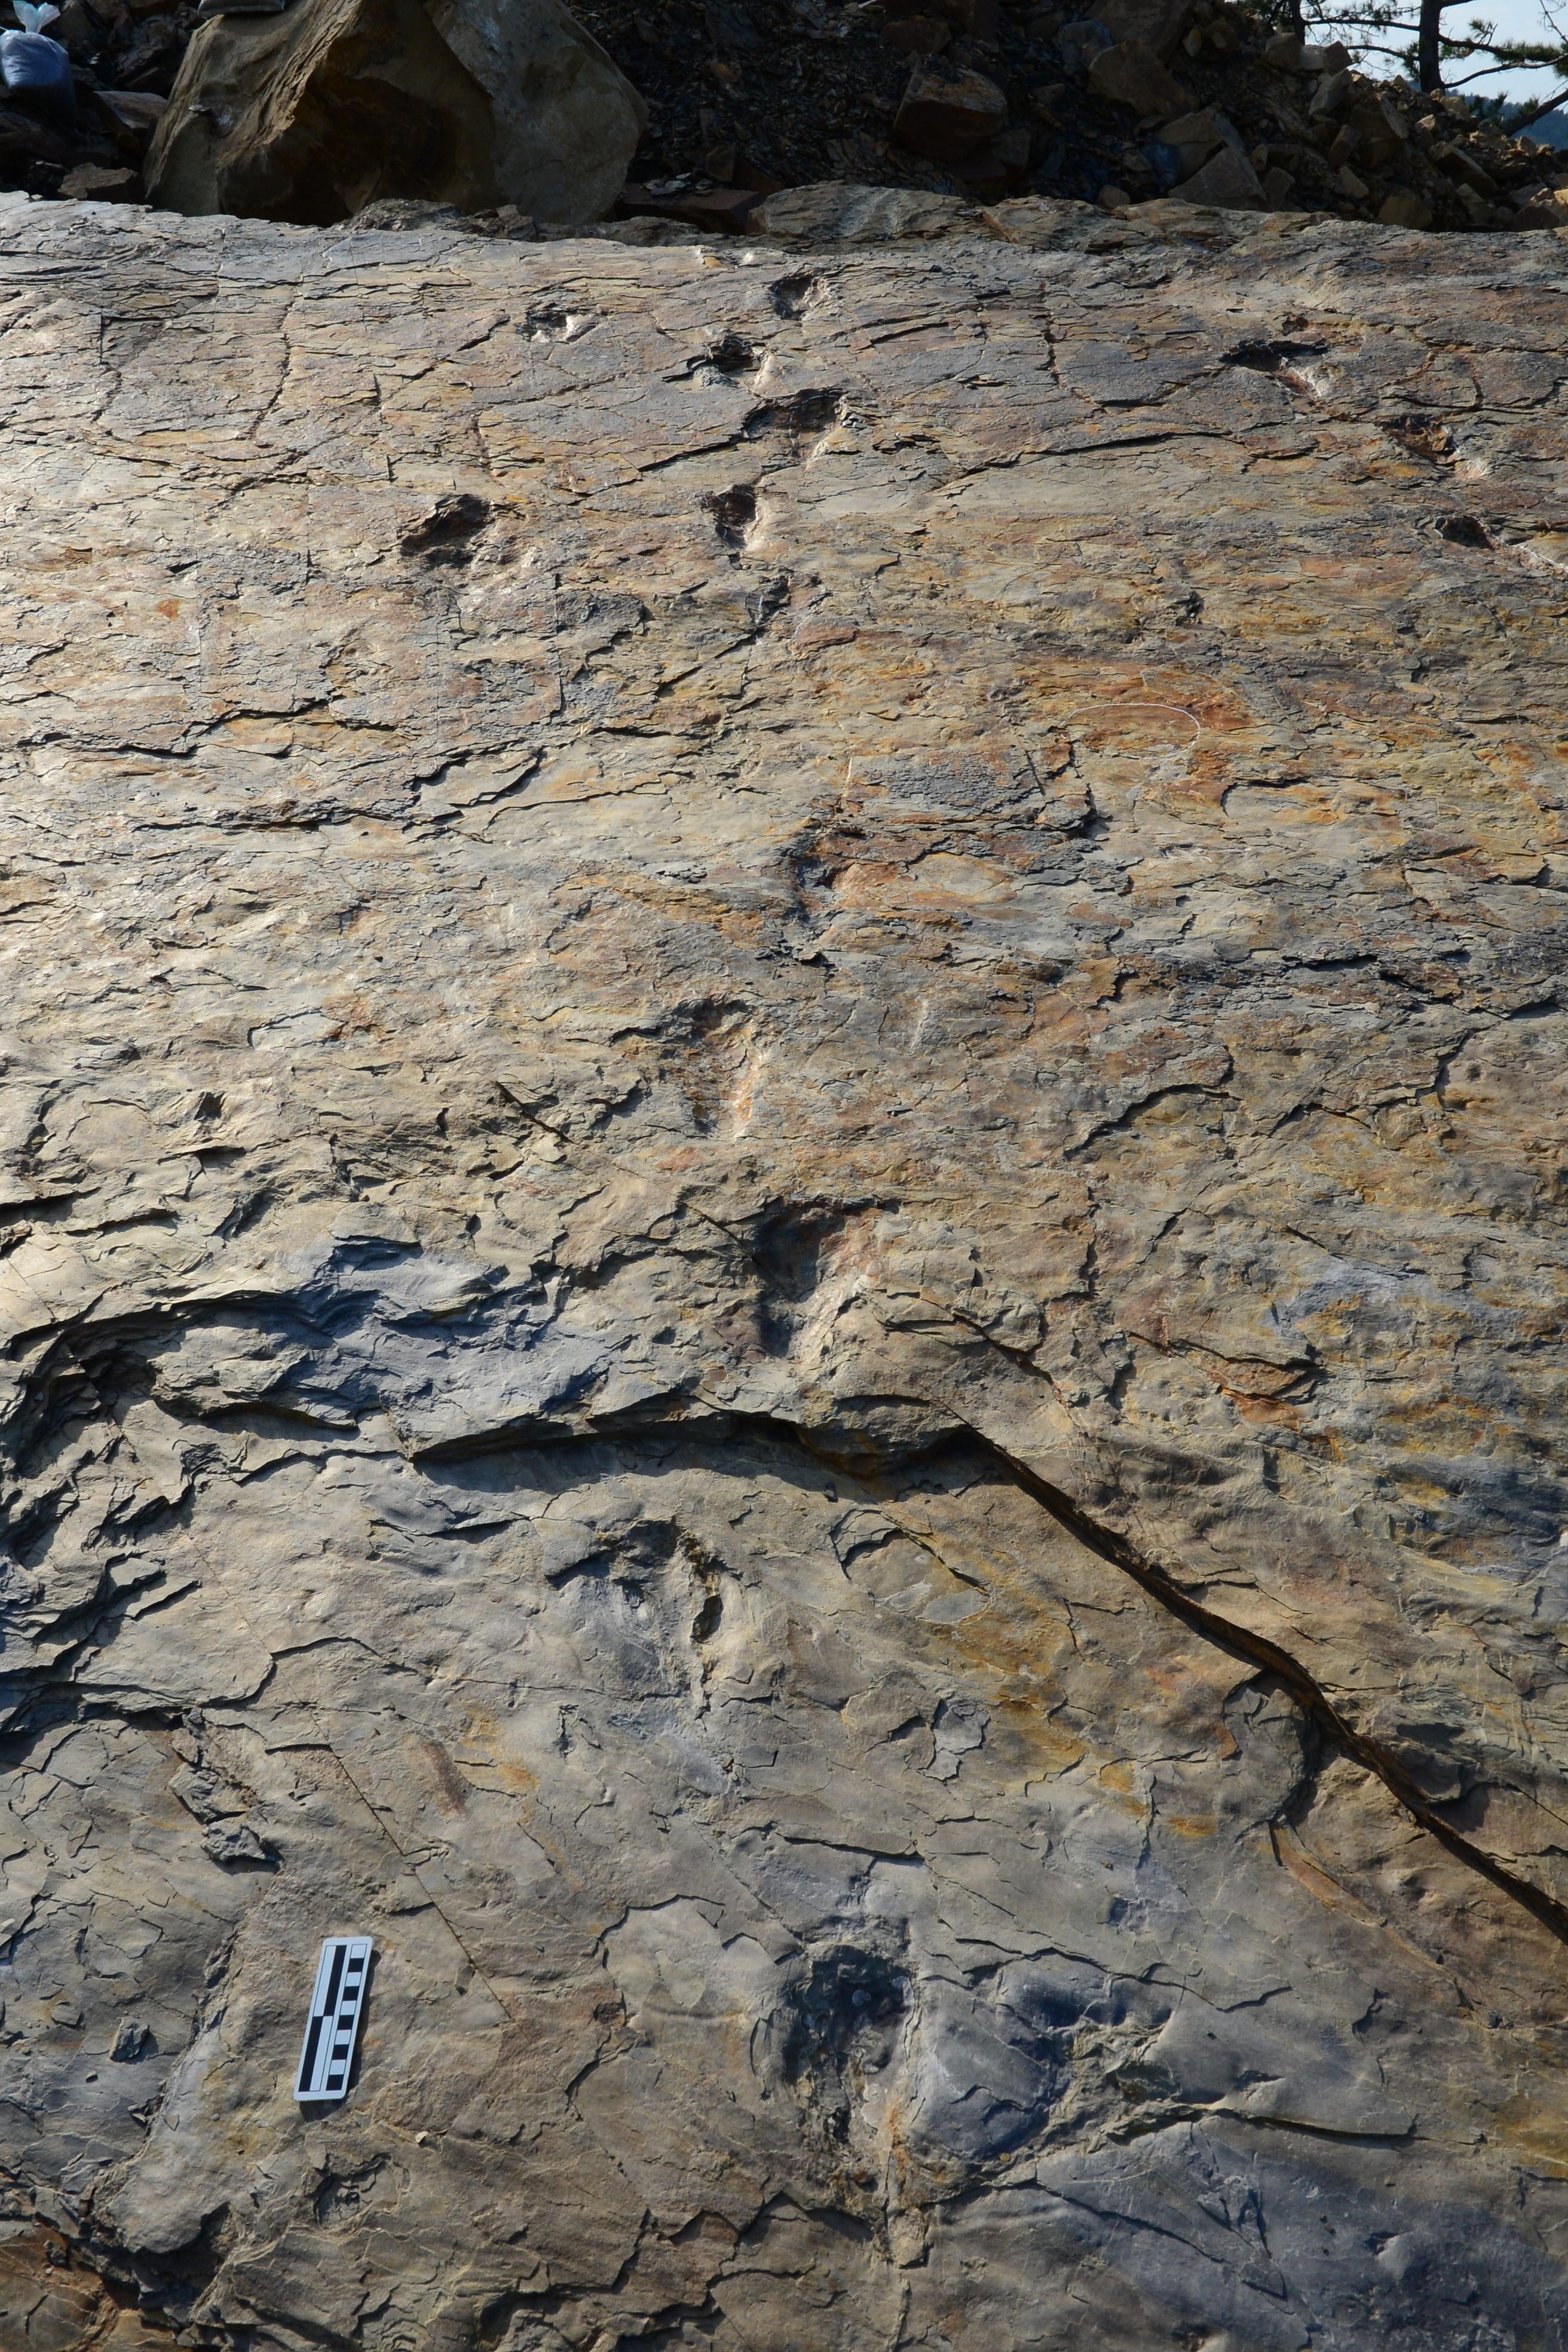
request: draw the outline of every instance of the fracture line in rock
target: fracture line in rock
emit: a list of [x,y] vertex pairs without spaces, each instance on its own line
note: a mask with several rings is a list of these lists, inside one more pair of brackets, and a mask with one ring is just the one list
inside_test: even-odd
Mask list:
[[330,1757],[374,1822],[416,1878],[437,1916],[441,1919],[479,1981],[483,1985],[504,2017],[516,2022],[512,2010],[478,1963],[452,1920],[426,1885],[416,1862],[404,1847],[387,1820],[384,1811],[373,1803],[330,1740],[322,1737],[320,1748]]
[[[1131,1578],[1203,1637],[1276,1675],[1330,1740],[1383,1784],[1405,1811],[1458,1860],[1528,1911],[1559,1940],[1568,1946],[1568,1906],[1500,1864],[1443,1821],[1397,1759],[1354,1729],[1306,1668],[1276,1643],[1216,1614],[1191,1597],[1178,1581],[1114,1531],[1102,1528],[1064,1492],[966,1421],[972,1441],[1088,1549]],[[498,1089],[527,1122],[573,1151],[647,1181],[646,1172],[600,1147],[573,1138],[527,1108],[500,1081]],[[675,1212],[685,1211],[746,1249],[742,1236],[700,1206],[678,1195]],[[818,1459],[827,1460],[805,1433],[781,1419],[770,1424],[775,1433],[791,1440]],[[946,1307],[948,1318],[984,1338],[1003,1355],[1017,1360],[993,1335]],[[950,1412],[951,1404],[931,1399]],[[752,1425],[768,1425],[761,1416]]]
[[1533,1915],[1553,1936],[1568,1946],[1568,1907],[1489,1857],[1442,1820],[1397,1759],[1352,1727],[1306,1668],[1273,1642],[1214,1612],[1186,1592],[1181,1584],[1124,1538],[1099,1524],[1063,1491],[969,1423],[974,1442],[1033,1499],[1089,1550],[1124,1573],[1203,1637],[1275,1675],[1330,1741],[1380,1781],[1405,1811],[1453,1855]]
[[[1560,1941],[1568,1947],[1568,1907],[1494,1860],[1444,1822],[1395,1757],[1355,1729],[1306,1668],[1277,1643],[1214,1612],[1191,1596],[1179,1581],[1116,1532],[1102,1527],[1067,1494],[973,1424],[964,1423],[973,1443],[1086,1548],[1129,1577],[1203,1637],[1276,1675],[1331,1741],[1381,1782],[1406,1812],[1458,1860],[1528,1911]],[[736,1415],[754,1427],[767,1427],[818,1459],[827,1460],[805,1432],[782,1419]],[[417,1877],[417,1867],[328,1741],[322,1741],[350,1784]],[[504,2016],[512,2012],[476,1961],[434,1895],[431,1904]],[[527,1121],[574,1151],[584,1147],[532,1113],[501,1083],[498,1088]],[[734,1242],[740,1236],[696,1203],[679,1200],[676,1204]],[[588,1156],[630,1174],[617,1156],[587,1146]]]

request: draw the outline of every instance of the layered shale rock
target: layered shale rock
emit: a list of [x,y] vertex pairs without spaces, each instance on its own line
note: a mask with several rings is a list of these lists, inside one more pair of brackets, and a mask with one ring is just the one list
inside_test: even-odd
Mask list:
[[[327,232],[17,203],[5,212],[5,1407],[8,1516],[0,2331],[8,2344],[266,2348],[861,2347],[1560,2352],[1568,2334],[1568,1822],[1563,1452],[1568,254],[1559,237],[1447,240],[1319,224],[1205,252],[1112,227],[1068,251],[976,240],[811,253]],[[289,2093],[319,1940],[375,1937],[359,2073],[342,2105],[300,2114]]]

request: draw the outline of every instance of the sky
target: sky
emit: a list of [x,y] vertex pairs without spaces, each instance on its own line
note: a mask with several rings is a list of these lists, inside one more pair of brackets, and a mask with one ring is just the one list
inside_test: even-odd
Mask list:
[[[1476,16],[1494,25],[1500,37],[1522,40],[1550,40],[1556,37],[1542,14],[1541,0],[1473,0],[1473,5],[1462,4],[1445,12],[1445,28],[1452,35],[1461,33]],[[1549,96],[1568,79],[1548,73],[1511,73],[1460,84],[1468,93],[1479,96],[1500,95],[1519,101]],[[1559,23],[1568,29],[1568,0],[1553,1],[1553,12]],[[1370,58],[1369,69],[1381,75],[1396,69],[1389,59]],[[1450,70],[1456,82],[1467,69],[1457,64]]]
[[[1554,37],[1551,26],[1544,21],[1538,0],[1479,0],[1475,6],[1460,5],[1447,15],[1447,28],[1458,32],[1477,15],[1494,24],[1500,37],[1518,39],[1549,40]],[[1515,100],[1548,96],[1568,78],[1549,74],[1510,74],[1467,86],[1478,94],[1500,94]],[[1568,10],[1559,6],[1553,10],[1560,23],[1568,23]]]

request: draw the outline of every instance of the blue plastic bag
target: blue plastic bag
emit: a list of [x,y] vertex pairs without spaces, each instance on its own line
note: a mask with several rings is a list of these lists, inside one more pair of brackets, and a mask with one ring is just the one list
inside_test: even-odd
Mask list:
[[77,122],[75,93],[69,58],[64,47],[45,36],[43,26],[58,18],[60,10],[48,0],[15,0],[15,11],[23,29],[0,34],[0,79],[4,83],[5,98],[64,132],[74,132]]

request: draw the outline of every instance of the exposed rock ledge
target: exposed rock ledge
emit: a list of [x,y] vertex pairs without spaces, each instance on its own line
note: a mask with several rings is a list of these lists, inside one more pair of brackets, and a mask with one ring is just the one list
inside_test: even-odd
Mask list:
[[[1268,245],[1037,255],[1000,243],[801,255],[359,235],[20,205],[5,209],[7,1424],[12,1543],[2,2149],[14,2183],[0,2321],[6,2344],[546,2351],[638,2342],[734,2352],[1562,2347],[1568,2311],[1563,1441],[1567,256],[1561,242],[1308,231]],[[317,1939],[354,1927],[379,1948],[353,2096],[303,2120],[289,2095]]]

